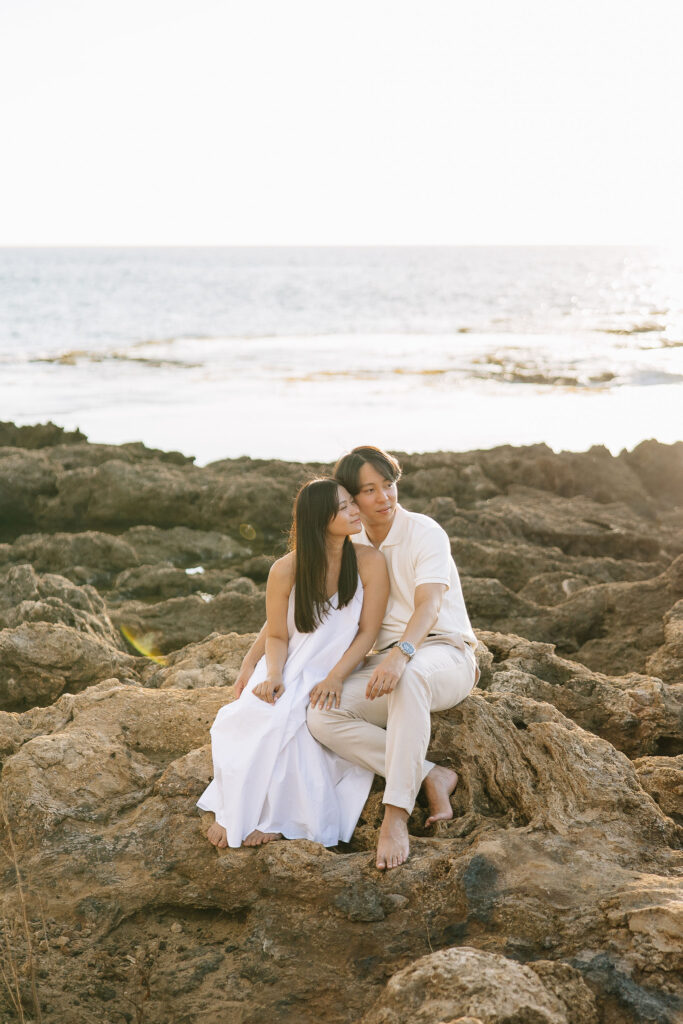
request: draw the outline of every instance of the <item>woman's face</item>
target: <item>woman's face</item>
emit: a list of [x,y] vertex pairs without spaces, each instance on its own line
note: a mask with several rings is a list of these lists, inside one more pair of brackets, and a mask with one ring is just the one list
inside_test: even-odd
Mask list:
[[328,524],[327,531],[330,535],[340,537],[356,534],[361,531],[361,521],[358,507],[354,499],[343,486],[338,485],[338,511]]

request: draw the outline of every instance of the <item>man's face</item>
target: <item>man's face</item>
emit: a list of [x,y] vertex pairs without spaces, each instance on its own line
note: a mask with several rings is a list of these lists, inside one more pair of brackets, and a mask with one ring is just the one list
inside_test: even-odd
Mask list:
[[364,463],[360,470],[359,477],[360,490],[355,496],[355,500],[361,515],[364,525],[368,528],[386,527],[393,521],[397,500],[397,487],[395,482],[385,478],[371,463]]

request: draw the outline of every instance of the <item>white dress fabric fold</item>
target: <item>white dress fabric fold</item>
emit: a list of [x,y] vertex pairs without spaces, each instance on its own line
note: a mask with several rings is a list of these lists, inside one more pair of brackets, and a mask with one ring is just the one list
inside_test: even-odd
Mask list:
[[307,729],[306,714],[311,688],[325,678],[350,645],[357,633],[363,598],[361,581],[351,603],[340,609],[335,594],[328,613],[313,633],[299,633],[294,626],[294,589],[290,595],[288,611],[289,648],[283,672],[284,693],[273,706],[254,696],[252,690],[266,677],[265,657],[260,660],[242,697],[220,709],[211,730],[214,778],[196,804],[200,809],[214,812],[216,821],[226,829],[229,847],[239,847],[252,830],[280,833],[287,839],[308,839],[329,847],[350,839],[371,788],[373,773],[340,757],[318,743]]

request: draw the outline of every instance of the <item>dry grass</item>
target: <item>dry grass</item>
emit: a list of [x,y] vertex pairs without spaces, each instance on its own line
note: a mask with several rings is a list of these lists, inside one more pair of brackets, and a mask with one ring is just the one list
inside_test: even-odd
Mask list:
[[4,838],[1,850],[15,877],[15,905],[9,912],[5,911],[0,918],[0,979],[18,1019],[23,1024],[28,1023],[23,998],[23,978],[27,981],[33,1005],[33,1019],[37,1024],[41,1024],[42,1019],[36,979],[36,960],[33,938],[28,916],[25,882],[19,864],[19,860],[3,798],[0,792],[0,820],[3,826]]

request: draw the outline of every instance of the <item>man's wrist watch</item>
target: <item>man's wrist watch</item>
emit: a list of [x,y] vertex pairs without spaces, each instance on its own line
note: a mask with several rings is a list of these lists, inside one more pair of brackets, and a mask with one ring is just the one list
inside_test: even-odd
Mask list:
[[407,656],[408,660],[412,659],[416,652],[416,647],[410,642],[404,640],[396,644],[397,649]]

